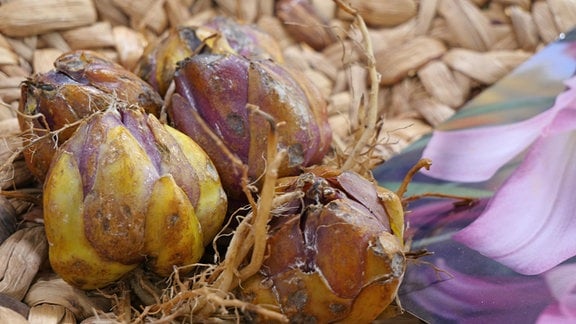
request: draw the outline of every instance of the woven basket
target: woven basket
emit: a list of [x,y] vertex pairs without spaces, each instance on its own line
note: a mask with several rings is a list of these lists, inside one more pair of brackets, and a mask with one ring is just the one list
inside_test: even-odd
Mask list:
[[[80,321],[92,315],[92,308],[103,309],[110,306],[109,299],[87,297],[85,293],[74,289],[47,271],[47,244],[38,225],[42,218],[39,206],[40,189],[28,171],[19,152],[21,145],[17,115],[20,83],[33,74],[49,71],[56,56],[73,49],[89,49],[98,51],[129,69],[133,68],[148,44],[153,44],[172,27],[198,24],[218,14],[232,16],[243,22],[255,24],[275,37],[282,46],[287,63],[301,69],[318,85],[329,104],[330,120],[335,131],[333,146],[345,151],[355,137],[350,135],[365,122],[365,112],[358,108],[367,96],[370,83],[366,68],[366,56],[361,45],[362,34],[350,24],[353,17],[339,9],[332,1],[312,0],[314,11],[291,9],[275,12],[275,0],[21,0],[5,1],[0,1],[0,185],[0,319],[13,318],[10,322],[25,321],[23,314],[32,322],[49,319],[51,323]],[[576,25],[576,0],[389,0],[385,1],[353,0],[348,2],[359,11],[368,25],[379,75],[378,135],[373,141],[378,153],[378,163],[387,159],[452,115],[478,92],[497,81],[539,49]]]

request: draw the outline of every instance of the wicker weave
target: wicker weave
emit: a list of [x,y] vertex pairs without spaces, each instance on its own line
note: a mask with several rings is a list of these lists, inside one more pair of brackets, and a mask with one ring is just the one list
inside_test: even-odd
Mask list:
[[[319,86],[329,105],[331,122],[335,131],[334,146],[345,148],[349,143],[351,130],[362,121],[363,111],[358,109],[370,86],[365,67],[365,57],[359,44],[362,35],[351,24],[352,16],[340,11],[332,1],[312,0],[316,12],[297,10],[276,13],[274,0],[31,0],[5,1],[0,1],[0,104],[0,183],[3,196],[0,203],[1,226],[8,227],[25,220],[30,224],[42,219],[37,207],[38,188],[30,185],[32,179],[17,151],[21,144],[16,116],[21,82],[32,74],[50,70],[55,57],[72,49],[93,49],[132,69],[148,44],[153,44],[173,26],[198,24],[218,14],[231,15],[246,23],[254,23],[275,37],[283,49],[287,63],[301,69]],[[497,81],[545,45],[576,25],[576,0],[398,0],[390,1],[354,0],[349,2],[360,11],[369,27],[380,80],[379,114],[383,121],[377,149],[383,161],[449,117],[481,90]],[[45,316],[81,319],[90,315],[90,308],[103,301],[82,299],[83,294],[73,289],[62,290],[62,283],[46,277],[34,278],[46,259],[46,250],[33,227],[4,242],[0,248],[0,294],[11,296],[14,302],[26,301],[34,309],[29,319]],[[15,324],[21,316],[4,308],[6,302],[0,300],[0,317],[13,315]],[[65,296],[47,293],[39,293],[39,289],[64,291]],[[70,303],[71,298],[82,302]]]

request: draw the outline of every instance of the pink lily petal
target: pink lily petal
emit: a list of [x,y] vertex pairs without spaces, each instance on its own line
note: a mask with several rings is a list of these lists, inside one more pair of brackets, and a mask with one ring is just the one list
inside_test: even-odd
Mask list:
[[[566,259],[576,255],[576,201],[574,186],[576,180],[576,131],[542,137],[535,142],[524,161],[496,193],[483,214],[471,224],[455,235],[455,239],[522,274],[538,274],[550,269]],[[571,124],[576,128],[576,120],[572,119]]]
[[424,276],[433,283],[424,288],[410,293],[410,299],[417,303],[419,307],[443,319],[432,322],[464,323],[468,324],[485,323],[505,323],[513,319],[518,323],[528,323],[540,315],[540,309],[551,299],[544,281],[541,277],[489,276],[472,275],[464,273],[452,268],[441,259],[437,259],[435,265],[450,276],[433,271],[416,272],[414,277],[407,277],[406,282],[418,282]]
[[566,265],[560,266],[544,274],[545,279],[553,296],[558,302],[546,308],[537,321],[538,324],[557,323],[576,323],[576,264],[568,264]]
[[576,322],[576,264],[566,264],[558,267],[544,274],[545,277],[552,294],[559,303],[562,313],[570,317]]
[[[434,162],[429,171],[423,171],[429,176],[450,181],[465,182],[476,182],[488,180],[505,164],[522,152],[534,142],[550,124],[561,110],[576,110],[576,78],[571,78],[564,83],[573,90],[564,92],[558,96],[553,107],[538,115],[524,121],[506,125],[491,126],[473,129],[450,131],[435,131],[431,139],[423,153],[423,157],[429,158]],[[559,118],[558,123],[567,128],[571,126]]]
[[538,318],[536,322],[538,324],[572,324],[576,322],[576,318],[571,317],[564,315],[560,309],[558,304],[554,304],[547,307]]
[[475,129],[456,131],[435,131],[431,139],[423,153],[423,157],[431,159],[433,164],[429,171],[422,171],[428,176],[450,181],[465,182],[477,182],[486,180],[492,177],[497,170],[524,150],[538,137],[541,130],[549,123],[552,116],[549,112],[545,115],[538,115],[528,120],[510,125],[484,127]]
[[[564,109],[558,113],[554,120],[549,127],[545,130],[547,134],[551,135],[559,133],[571,131],[576,128],[576,126],[573,124],[576,119],[576,109]],[[573,106],[576,107],[576,105]]]

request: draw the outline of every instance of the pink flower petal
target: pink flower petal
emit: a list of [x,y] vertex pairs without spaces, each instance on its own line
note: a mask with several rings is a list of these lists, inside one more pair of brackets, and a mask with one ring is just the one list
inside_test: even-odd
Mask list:
[[[576,109],[564,109],[558,113],[554,120],[545,130],[546,134],[552,135],[555,134],[569,131],[573,130],[576,126],[574,122],[576,119]],[[573,106],[576,107],[576,105]]]
[[564,316],[571,318],[576,323],[576,264],[566,264],[558,267],[544,274],[544,276],[552,294],[559,304],[559,309]]
[[552,295],[557,302],[549,306],[542,312],[537,321],[538,324],[543,324],[572,323],[576,323],[576,264],[567,264],[555,268],[550,271],[545,273],[544,277],[549,287],[549,289]]
[[576,78],[572,78],[564,82],[571,90],[565,91],[557,97],[554,106],[542,113],[524,121],[506,125],[491,126],[479,128],[453,131],[435,131],[431,139],[423,153],[423,157],[429,158],[434,162],[429,171],[422,171],[429,176],[450,181],[465,182],[475,182],[488,180],[504,165],[526,149],[547,129],[555,129],[548,126],[555,120],[556,131],[562,131],[574,126],[562,118],[554,120],[559,111],[569,115],[576,110]]
[[[536,141],[523,162],[494,196],[486,210],[478,219],[455,235],[455,239],[522,274],[538,274],[550,269],[566,259],[576,255],[576,190],[576,132],[566,132],[541,138]],[[576,126],[576,120],[572,120],[572,125]]]
[[574,324],[576,320],[575,318],[565,316],[560,309],[558,304],[553,304],[544,309],[544,310],[538,318],[536,322],[538,324]]
[[409,293],[408,297],[428,313],[434,314],[436,318],[432,323],[506,323],[512,319],[517,323],[530,323],[540,315],[540,311],[551,299],[544,281],[541,277],[535,276],[531,277],[471,275],[452,268],[441,259],[437,259],[434,265],[445,273],[430,270],[426,271],[409,272],[405,282],[413,283],[422,281],[423,277],[432,283],[423,288]]
[[450,181],[465,182],[475,182],[487,180],[492,177],[497,170],[527,148],[539,136],[541,131],[551,120],[553,111],[548,110],[546,114],[541,114],[527,120],[509,125],[493,126],[466,130],[452,131],[435,131],[431,139],[423,153],[423,157],[431,159],[433,164],[429,171],[422,171],[428,176]]

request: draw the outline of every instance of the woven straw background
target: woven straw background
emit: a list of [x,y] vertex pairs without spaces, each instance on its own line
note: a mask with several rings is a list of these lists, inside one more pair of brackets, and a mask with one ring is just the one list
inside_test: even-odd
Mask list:
[[[283,49],[287,63],[304,71],[318,85],[329,104],[330,118],[335,130],[334,145],[343,149],[348,146],[352,129],[362,121],[363,111],[359,108],[368,91],[369,85],[359,30],[351,26],[352,16],[340,11],[332,1],[312,0],[314,10],[275,10],[274,0],[84,0],[0,0],[0,145],[1,225],[9,218],[30,223],[41,220],[37,197],[38,189],[20,156],[12,156],[21,144],[17,136],[20,131],[16,117],[21,83],[34,73],[41,73],[52,69],[52,61],[62,53],[75,49],[94,49],[130,69],[134,67],[146,47],[153,44],[171,28],[182,25],[197,25],[217,14],[233,16],[243,22],[255,24],[275,37]],[[485,88],[497,81],[540,49],[576,25],[576,0],[353,0],[347,2],[359,10],[368,25],[380,76],[379,114],[383,122],[378,143],[379,156],[385,160],[456,112],[460,107]],[[0,319],[10,315],[21,307],[23,302],[37,311],[30,312],[29,319],[45,311],[73,321],[87,317],[86,309],[98,301],[83,299],[67,285],[52,278],[34,278],[39,270],[45,267],[47,248],[33,226],[11,241],[5,241],[0,247]]]

